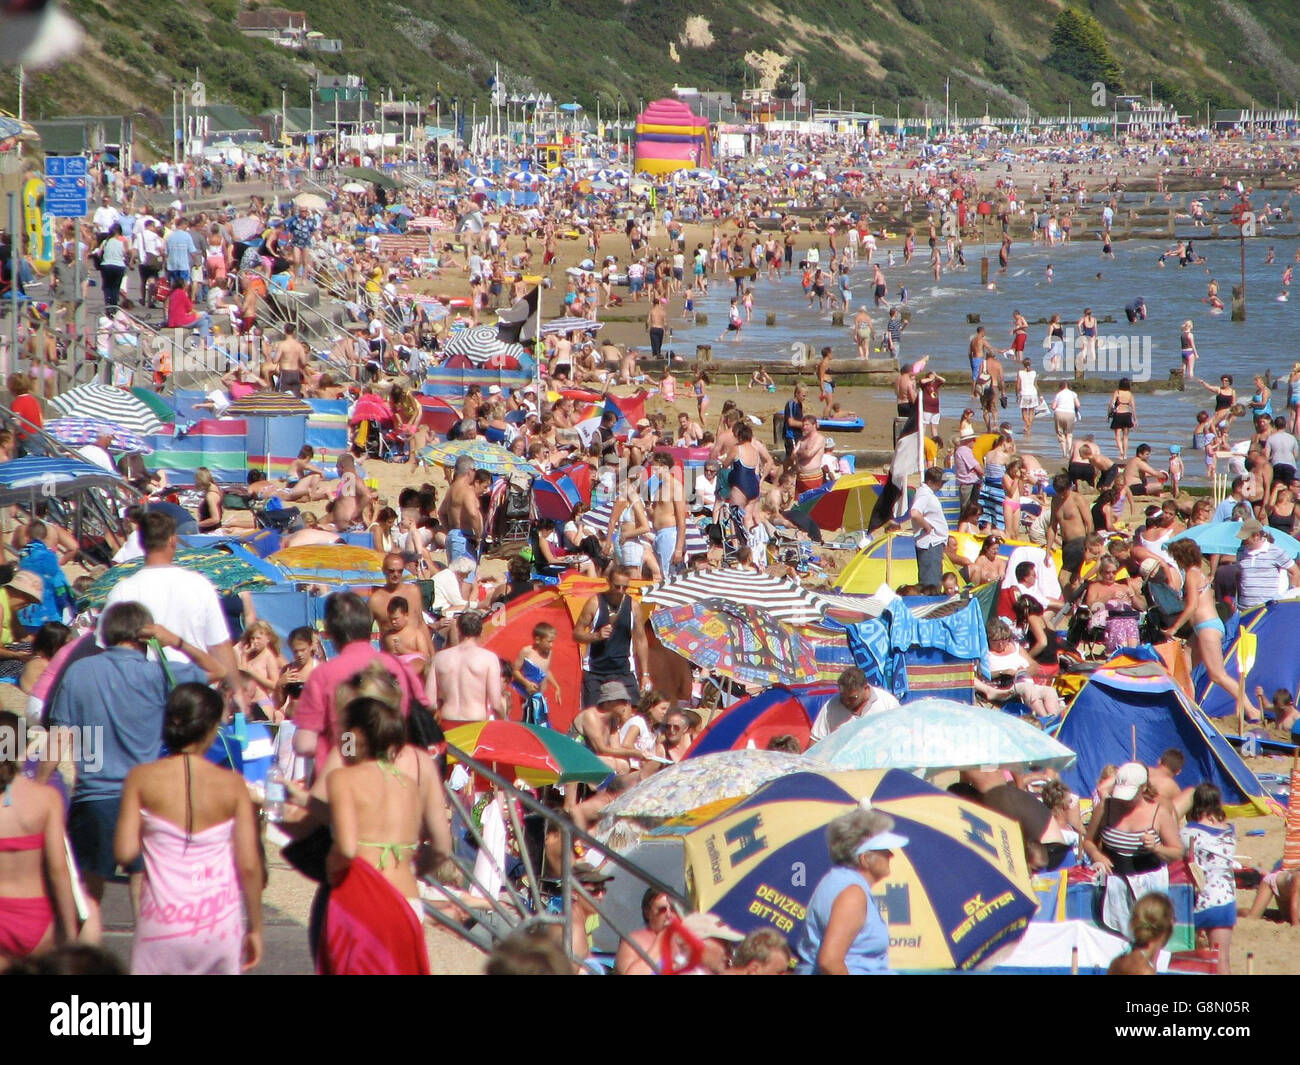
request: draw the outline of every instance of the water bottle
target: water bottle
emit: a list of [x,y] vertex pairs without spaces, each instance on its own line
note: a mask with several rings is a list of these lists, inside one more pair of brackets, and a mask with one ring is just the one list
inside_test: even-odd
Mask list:
[[286,792],[285,777],[278,758],[273,758],[267,772],[265,781],[263,811],[267,823],[279,823],[283,821]]

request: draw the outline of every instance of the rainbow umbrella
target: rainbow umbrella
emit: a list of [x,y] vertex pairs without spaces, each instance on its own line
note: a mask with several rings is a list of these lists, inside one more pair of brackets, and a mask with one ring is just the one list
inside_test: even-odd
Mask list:
[[308,403],[289,394],[261,390],[232,402],[224,413],[231,417],[244,417],[251,416],[270,417],[311,414],[313,410]]
[[1015,822],[984,807],[956,798],[901,770],[838,773],[800,772],[772,781],[713,820],[687,834],[684,840],[687,881],[699,910],[712,912],[743,933],[772,926],[797,945],[813,891],[831,867],[825,836],[826,824],[864,802],[894,818],[896,831],[910,840],[907,847],[894,852],[890,874],[872,893],[890,929],[890,966],[897,970],[968,969],[987,964],[1020,939],[1038,906],[1026,865],[1020,828]]
[[419,457],[430,464],[449,468],[455,466],[459,458],[466,455],[475,463],[475,469],[485,470],[493,474],[509,476],[518,475],[540,477],[542,472],[538,467],[504,448],[480,438],[464,441],[450,441],[426,447],[419,453]]
[[293,583],[376,586],[386,583],[382,571],[383,553],[369,548],[338,544],[317,544],[285,548],[268,556],[267,561],[278,567],[284,574],[287,581]]
[[[247,562],[225,551],[207,550],[177,550],[172,565],[198,573],[207,578],[221,595],[249,588],[273,585],[273,581]],[[142,558],[130,562],[114,565],[92,583],[78,598],[80,605],[98,608],[102,607],[113,587],[121,580],[139,571],[145,563]]]
[[660,642],[695,664],[743,684],[765,687],[774,684],[792,682],[816,675],[817,665],[812,646],[760,607],[709,597],[687,605],[661,608],[651,615],[651,623]]
[[[552,729],[508,721],[488,721],[459,726],[445,734],[448,745],[506,777],[521,779],[532,787],[573,782],[599,784],[611,775],[611,769],[583,745]],[[457,761],[455,755],[449,753],[449,761]]]
[[793,509],[806,514],[823,530],[831,531],[847,528],[865,530],[882,488],[878,477],[874,473],[860,472],[841,477],[831,484],[812,489],[800,495]]

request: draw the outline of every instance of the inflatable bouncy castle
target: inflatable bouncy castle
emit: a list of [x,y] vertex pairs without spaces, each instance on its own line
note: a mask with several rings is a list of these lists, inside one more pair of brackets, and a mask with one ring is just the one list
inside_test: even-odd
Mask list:
[[651,102],[636,119],[635,170],[655,175],[711,165],[711,150],[708,120],[693,113],[687,105],[676,99],[666,98]]

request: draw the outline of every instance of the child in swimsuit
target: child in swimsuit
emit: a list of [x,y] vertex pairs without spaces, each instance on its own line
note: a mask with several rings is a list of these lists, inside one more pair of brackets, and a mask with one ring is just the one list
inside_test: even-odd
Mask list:
[[523,719],[526,724],[549,726],[549,710],[545,694],[547,684],[554,688],[556,698],[561,697],[558,683],[550,673],[551,657],[557,633],[556,627],[548,623],[540,623],[533,628],[531,643],[522,648],[516,656],[511,666],[512,686],[521,696],[523,704]]

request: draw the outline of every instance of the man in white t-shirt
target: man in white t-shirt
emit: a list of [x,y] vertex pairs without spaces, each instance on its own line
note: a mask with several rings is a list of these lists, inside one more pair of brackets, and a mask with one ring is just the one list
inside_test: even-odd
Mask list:
[[857,667],[850,667],[840,674],[837,683],[840,692],[826,704],[813,723],[810,733],[810,743],[816,743],[855,718],[899,707],[900,703],[892,694],[869,684],[863,670]]
[[77,449],[82,458],[112,474],[116,475],[117,471],[108,452],[113,436],[112,432],[102,432],[97,435],[96,444],[87,444]]
[[944,472],[941,467],[933,466],[925,471],[924,482],[917,490],[909,516],[915,535],[915,545],[918,573],[918,583],[924,588],[928,586],[939,586],[942,578],[943,553],[948,541],[949,528],[936,492],[943,486]]
[[[189,644],[204,649],[222,665],[228,677],[236,677],[237,669],[229,629],[215,588],[205,576],[172,564],[178,542],[175,520],[166,513],[148,512],[141,519],[139,534],[144,553],[144,566],[134,574],[118,582],[106,597],[105,610],[117,602],[138,602],[148,609],[156,622]],[[187,661],[187,657],[168,647],[165,652],[170,660]]]

